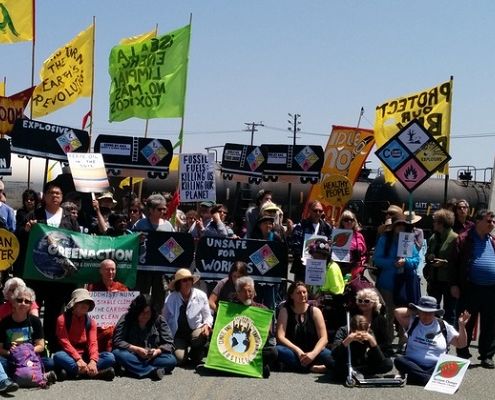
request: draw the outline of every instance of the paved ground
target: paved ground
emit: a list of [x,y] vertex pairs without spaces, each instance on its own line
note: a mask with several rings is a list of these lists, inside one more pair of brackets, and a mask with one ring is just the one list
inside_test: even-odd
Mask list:
[[[47,390],[22,389],[12,394],[17,398],[33,400],[42,399],[69,399],[73,400],[86,399],[161,399],[181,399],[196,400],[204,399],[227,400],[268,399],[342,399],[352,396],[352,400],[366,400],[379,399],[383,400],[420,399],[425,398],[429,400],[446,399],[448,395],[432,392],[426,392],[422,387],[407,386],[403,388],[346,388],[342,385],[331,382],[328,377],[314,374],[272,373],[269,380],[235,377],[201,376],[193,370],[176,369],[171,376],[167,376],[160,382],[152,382],[148,380],[137,380],[129,378],[117,378],[112,382],[84,381],[74,381],[57,383]],[[465,380],[459,391],[453,396],[457,399],[494,399],[493,391],[495,376],[495,371],[480,368],[477,361],[472,360],[475,364],[467,373]]]

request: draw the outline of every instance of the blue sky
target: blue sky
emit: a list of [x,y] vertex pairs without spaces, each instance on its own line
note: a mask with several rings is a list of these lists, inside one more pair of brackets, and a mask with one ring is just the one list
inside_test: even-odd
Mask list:
[[[145,121],[136,119],[113,123],[108,123],[108,56],[111,48],[122,38],[148,31],[158,24],[160,34],[188,24],[190,12],[193,17],[185,123],[185,152],[202,152],[206,146],[220,146],[227,142],[249,143],[250,135],[243,131],[245,122],[262,122],[266,125],[255,135],[255,143],[290,143],[286,113],[301,113],[302,131],[297,143],[325,145],[332,125],[356,126],[361,106],[365,111],[362,127],[373,128],[375,106],[388,99],[419,91],[454,77],[451,154],[453,158],[451,165],[472,165],[479,168],[493,167],[495,135],[493,113],[495,85],[494,31],[495,1],[357,1],[269,1],[199,0],[193,1],[37,0],[37,34],[35,72],[37,78],[43,60],[87,27],[96,15],[95,95],[93,132],[143,136]],[[0,46],[0,76],[7,76],[7,94],[12,94],[29,86],[31,73],[31,43]],[[43,121],[78,127],[89,106],[89,98],[82,98],[75,104],[45,117]],[[176,141],[181,120],[150,120],[148,135]],[[474,137],[481,134],[494,134],[483,138]],[[377,159],[373,157],[372,166],[378,166]]]

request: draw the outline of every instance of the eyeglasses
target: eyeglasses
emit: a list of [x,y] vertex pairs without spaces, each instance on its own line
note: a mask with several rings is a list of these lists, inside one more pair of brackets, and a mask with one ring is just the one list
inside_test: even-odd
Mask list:
[[18,304],[22,304],[31,305],[32,303],[32,301],[27,299],[23,299],[17,298],[16,301]]
[[354,219],[350,218],[343,218],[342,221],[345,222],[354,222]]
[[322,209],[312,209],[313,212],[318,213],[322,213],[325,211]]
[[130,209],[130,211],[129,209],[130,213],[137,213],[141,210],[137,209]]
[[369,299],[357,299],[357,303],[360,304],[368,304],[373,303],[373,301]]

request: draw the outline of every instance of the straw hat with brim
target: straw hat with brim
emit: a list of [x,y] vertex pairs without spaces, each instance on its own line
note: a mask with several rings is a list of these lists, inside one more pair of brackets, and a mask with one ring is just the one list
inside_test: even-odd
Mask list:
[[418,302],[418,304],[409,303],[409,304],[408,308],[413,309],[424,312],[430,313],[434,313],[438,316],[440,317],[444,315],[444,310],[438,307],[437,302],[435,298],[431,296],[422,296]]
[[405,225],[409,225],[410,223],[410,222],[402,218],[400,218],[396,219],[392,218],[392,227],[394,227],[400,224]]
[[396,205],[391,205],[385,210],[383,210],[384,213],[395,214],[402,214],[403,212],[402,208]]
[[185,268],[180,268],[182,269],[177,270],[175,274],[173,279],[169,282],[168,286],[169,290],[175,290],[175,283],[181,280],[188,279],[193,279],[193,284],[197,282],[200,278],[197,276],[192,274],[190,270]]
[[107,193],[104,193],[97,198],[97,200],[110,199],[111,199],[113,204],[116,205],[117,203],[118,202],[114,200],[113,195],[113,194],[109,192],[105,192]]
[[411,212],[407,211],[406,211],[402,214],[404,214],[406,220],[412,224],[414,224],[421,220],[422,218],[421,216],[417,215],[416,215],[414,211]]
[[91,298],[90,293],[85,289],[81,288],[73,291],[71,295],[71,299],[67,305],[66,308],[68,310],[73,308],[77,303],[86,302],[90,303],[89,313],[90,312],[95,308],[95,303],[93,299]]
[[279,207],[275,204],[271,202],[267,202],[260,208],[261,213],[272,211],[276,211],[277,212],[281,211]]

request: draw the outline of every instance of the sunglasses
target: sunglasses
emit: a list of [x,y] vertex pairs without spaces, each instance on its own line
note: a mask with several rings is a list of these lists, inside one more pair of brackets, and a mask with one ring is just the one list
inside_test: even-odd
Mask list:
[[138,209],[130,209],[130,213],[137,213],[141,211]]
[[369,299],[357,299],[357,303],[360,304],[369,304],[374,302]]
[[350,218],[345,218],[341,220],[344,222],[354,222],[354,219]]
[[312,209],[313,212],[318,213],[322,213],[325,211],[322,209]]
[[23,299],[17,298],[16,301],[18,304],[22,304],[31,305],[32,303],[32,301],[27,299]]

